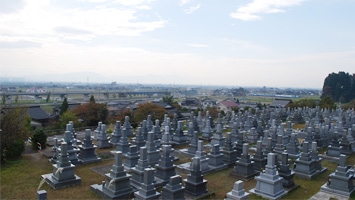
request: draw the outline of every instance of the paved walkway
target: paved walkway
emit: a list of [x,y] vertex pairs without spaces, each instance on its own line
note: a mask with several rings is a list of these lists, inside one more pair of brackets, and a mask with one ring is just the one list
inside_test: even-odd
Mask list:
[[349,199],[338,195],[328,193],[321,191],[319,191],[319,192],[310,198],[309,200],[330,200],[328,199],[332,198],[340,200],[345,200]]

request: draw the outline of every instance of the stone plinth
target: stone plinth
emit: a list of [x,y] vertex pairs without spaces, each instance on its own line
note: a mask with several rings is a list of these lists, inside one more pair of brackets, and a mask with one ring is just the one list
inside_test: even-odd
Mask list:
[[148,159],[150,165],[153,166],[158,163],[160,157],[160,153],[159,150],[157,150],[154,139],[154,134],[153,132],[149,132],[148,134],[148,138],[145,146],[147,147]]
[[[72,136],[70,131],[65,131],[64,136],[64,140],[67,144],[67,151],[69,159],[70,160],[72,164],[76,165],[80,165],[81,163],[78,159],[77,154],[79,151],[80,150],[74,147],[73,148],[72,141]],[[61,151],[61,148],[60,149]]]
[[110,146],[109,142],[108,144],[109,138],[107,138],[106,125],[104,124],[102,124],[102,126],[100,134],[99,134],[97,139],[98,143],[98,145],[97,143],[98,148],[102,149],[103,148],[109,148]]
[[114,131],[111,135],[111,138],[109,142],[111,144],[114,146],[116,146],[118,143],[122,135],[121,129],[121,125],[120,121],[116,121],[116,126]]
[[133,145],[132,144],[129,148],[129,152],[128,150],[125,160],[124,167],[127,172],[131,172],[133,167],[135,167],[137,165],[139,158],[139,156],[137,146]]
[[195,197],[208,192],[207,187],[207,180],[203,179],[203,176],[201,172],[200,165],[200,158],[196,157],[192,158],[192,170],[190,175],[189,173],[187,179],[184,179],[185,187],[185,193],[186,193],[191,196]]
[[352,193],[355,189],[353,183],[353,178],[352,174],[351,174],[348,166],[346,166],[346,156],[344,155],[340,155],[339,165],[337,169],[334,173],[330,174],[329,177],[328,182],[321,187],[321,191],[327,192],[332,194],[333,193],[349,198]]
[[262,150],[262,141],[260,140],[258,141],[257,142],[257,148],[255,153],[251,160],[254,161],[253,168],[254,166],[254,170],[261,172],[265,167],[267,162],[267,160]]
[[144,139],[142,127],[138,127],[137,132],[137,134],[135,138],[134,143],[137,147],[138,149],[143,146],[145,146],[146,140]]
[[253,165],[254,163],[255,162],[251,161],[249,153],[248,154],[249,148],[247,143],[244,143],[243,146],[243,152],[241,156],[241,159],[236,162],[234,169],[230,174],[230,176],[236,177],[236,178],[244,180],[249,180],[251,179],[259,173],[255,172]]
[[133,189],[130,184],[130,179],[131,175],[127,174],[124,172],[124,168],[122,165],[122,152],[116,151],[115,152],[111,152],[113,153],[115,158],[115,162],[110,171],[110,173],[105,174],[106,179],[106,183],[104,180],[101,186],[97,184],[91,185],[91,190],[105,199],[127,199],[132,198]]
[[283,179],[282,183],[285,188],[291,188],[295,185],[294,181],[294,177],[295,173],[291,171],[290,166],[288,162],[288,155],[287,153],[283,153],[282,155],[281,162],[279,170],[279,174]]
[[276,158],[274,153],[269,153],[268,155],[268,159],[266,167],[265,172],[260,174],[261,175],[254,178],[257,180],[257,184],[255,188],[249,191],[250,192],[268,199],[277,199],[287,194],[287,192],[283,187],[282,182],[283,178],[279,176],[278,172],[277,171],[275,163],[276,163]]
[[145,147],[141,147],[140,150],[140,157],[138,161],[138,164],[133,168],[132,169],[132,174],[131,185],[137,189],[142,186],[144,174],[144,169],[146,168],[150,168],[150,167],[147,154],[147,148]]
[[39,190],[41,191],[37,191],[37,196],[36,200],[47,200],[47,194],[46,190]]
[[237,159],[237,153],[235,149],[233,147],[231,141],[231,133],[227,133],[226,136],[226,145],[222,148],[223,158],[223,162],[228,165],[234,165],[234,164]]
[[187,144],[188,142],[187,138],[184,133],[182,128],[183,124],[182,120],[181,122],[180,120],[177,125],[177,128],[174,135],[173,134],[172,140],[173,144],[180,145]]
[[125,121],[122,128],[122,132],[125,132],[126,137],[133,137],[134,135],[133,133],[133,129],[129,121],[129,116],[125,116]]
[[215,134],[212,136],[211,145],[216,145],[216,144],[220,146],[220,147],[224,147],[225,143],[225,139],[222,133],[222,126],[221,124],[217,124],[216,130],[217,129]]
[[161,194],[161,198],[163,199],[174,200],[183,200],[185,199],[184,194],[184,188],[181,183],[181,176],[177,175],[175,176],[171,176],[167,185],[163,187]]
[[311,157],[310,153],[308,152],[309,150],[309,144],[308,142],[304,142],[303,145],[303,151],[300,157],[295,161],[294,170],[295,174],[300,178],[311,179],[320,172],[316,170],[316,163]]
[[64,142],[61,145],[61,152],[59,155],[58,159],[57,164],[53,164],[53,173],[49,174],[46,174],[41,176],[45,181],[48,184],[53,188],[55,189],[59,189],[64,187],[68,187],[74,185],[80,184],[81,182],[81,178],[76,175],[75,174],[75,166],[70,162],[67,151],[67,144],[68,143]]
[[159,161],[159,162],[156,166],[156,171],[157,169],[155,176],[158,184],[163,185],[167,184],[170,178],[171,177],[176,175],[175,169],[176,167],[177,166],[173,164],[173,157],[170,156],[171,145],[163,145],[162,148],[162,156]]
[[92,144],[91,135],[91,131],[90,129],[86,129],[85,134],[84,142],[83,144],[78,146],[80,150],[78,158],[81,163],[83,164],[87,164],[91,163],[100,162],[101,160],[102,159],[98,157],[96,153],[96,145],[94,145]]
[[144,178],[140,188],[139,186],[137,193],[136,191],[134,194],[136,200],[148,200],[159,199],[160,193],[157,192],[155,187],[154,184],[154,169],[152,168],[146,168],[144,171]]
[[249,193],[245,192],[244,188],[243,187],[243,181],[239,181],[241,180],[237,181],[236,181],[233,188],[231,192],[229,192],[225,195],[228,197],[224,200],[248,200],[249,196]]

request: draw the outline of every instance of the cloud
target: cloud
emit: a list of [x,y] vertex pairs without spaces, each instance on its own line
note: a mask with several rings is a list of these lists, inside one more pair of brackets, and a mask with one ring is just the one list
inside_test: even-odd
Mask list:
[[187,4],[191,2],[191,0],[181,0],[180,3],[181,6]]
[[284,8],[298,5],[307,0],[253,0],[252,2],[244,6],[239,7],[236,12],[230,14],[231,17],[234,18],[246,21],[249,21],[261,19],[260,15],[264,14],[277,13],[281,13],[286,11],[281,8]]
[[37,48],[41,47],[41,43],[30,41],[20,40],[18,41],[13,42],[7,41],[0,41],[0,48]]
[[[24,8],[16,12],[0,13],[0,35],[5,35],[13,38],[24,36],[28,37],[30,41],[47,40],[81,40],[86,41],[99,36],[113,35],[128,36],[138,36],[145,32],[152,31],[156,29],[164,27],[167,22],[159,17],[144,19],[139,12],[140,9],[148,9],[147,4],[151,0],[135,0],[131,1],[117,0],[117,3],[134,6],[128,8],[111,4],[101,4],[104,6],[88,7],[74,7],[66,8],[56,5],[56,1],[44,0],[27,0],[24,4]],[[0,42],[2,41],[0,37]]]
[[201,4],[198,4],[198,5],[190,7],[190,8],[184,10],[184,11],[186,14],[190,14],[194,12],[200,8],[201,6]]
[[16,12],[22,9],[25,5],[25,1],[23,0],[1,0],[0,5],[0,13],[9,13]]
[[258,51],[269,51],[270,49],[270,48],[260,45],[250,41],[245,40],[229,39],[222,39],[222,41],[224,41],[230,44],[235,48],[240,49],[240,48],[249,50]]
[[205,47],[203,48],[208,47],[208,45],[200,44],[190,44],[187,46],[196,47]]

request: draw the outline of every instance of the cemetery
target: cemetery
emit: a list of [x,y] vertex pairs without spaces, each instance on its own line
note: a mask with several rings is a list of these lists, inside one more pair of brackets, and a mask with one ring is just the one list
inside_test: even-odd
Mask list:
[[353,150],[355,145],[355,111],[339,109],[333,110],[314,108],[292,108],[277,107],[271,108],[229,112],[222,116],[221,112],[215,119],[207,112],[205,116],[192,114],[187,120],[179,120],[175,117],[171,120],[166,114],[162,123],[157,119],[154,124],[150,115],[135,129],[130,124],[128,115],[124,121],[117,121],[112,134],[107,133],[106,124],[99,122],[95,130],[75,131],[71,121],[63,133],[47,139],[51,147],[42,152],[24,154],[21,160],[8,163],[1,171],[2,198],[36,199],[173,199],[317,199],[317,195],[339,199],[355,198],[354,175],[355,154]]

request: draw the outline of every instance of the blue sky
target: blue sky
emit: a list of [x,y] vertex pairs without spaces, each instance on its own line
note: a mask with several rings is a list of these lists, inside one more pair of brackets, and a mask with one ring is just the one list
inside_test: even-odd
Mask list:
[[332,72],[344,71],[355,74],[355,1],[349,0],[171,0],[0,0],[0,46],[1,76],[12,77],[24,77],[28,80],[49,81],[73,81],[65,78],[65,74],[75,73],[77,81],[86,82],[87,76],[91,82],[156,83],[245,86],[295,87],[304,88],[321,88],[325,77]]

